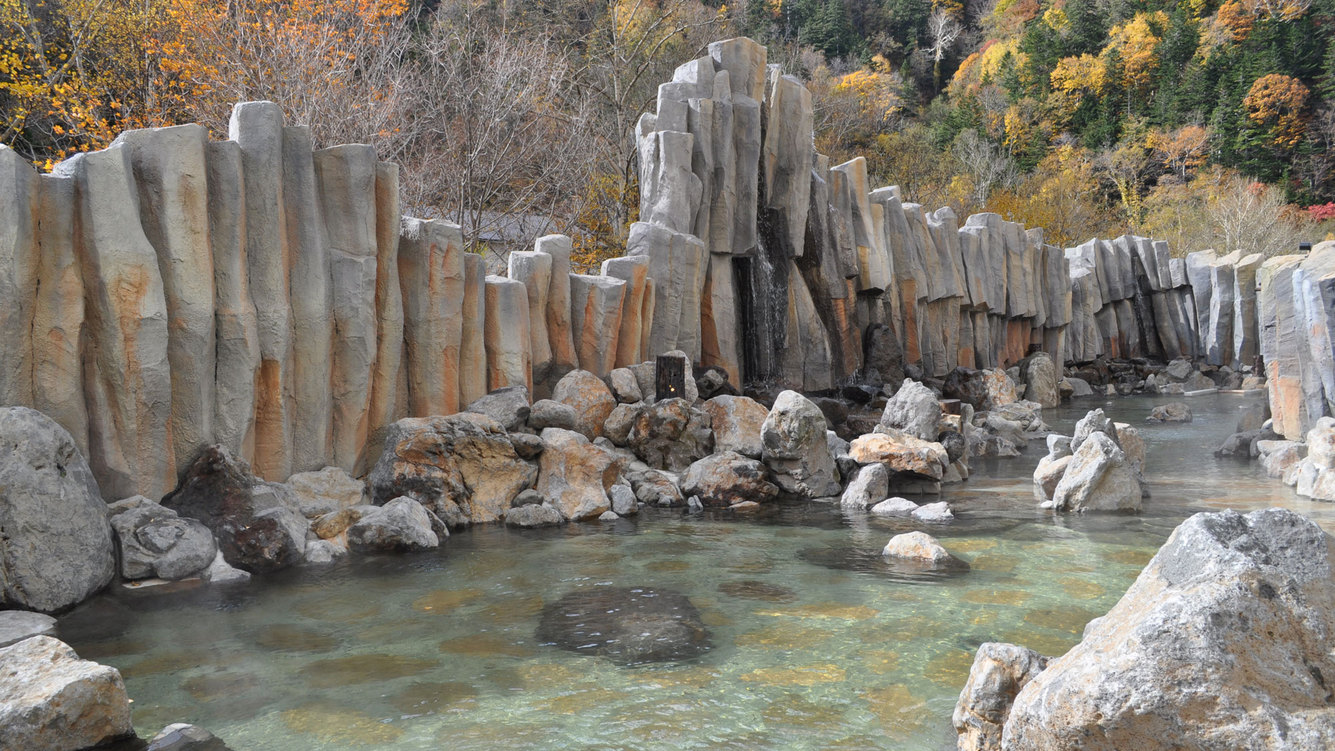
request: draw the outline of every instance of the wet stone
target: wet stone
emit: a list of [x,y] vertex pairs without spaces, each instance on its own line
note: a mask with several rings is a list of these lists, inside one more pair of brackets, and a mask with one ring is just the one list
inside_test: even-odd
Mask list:
[[538,641],[577,653],[602,656],[622,665],[685,660],[698,656],[710,648],[710,635],[697,609],[686,596],[676,592],[645,587],[593,587],[571,592],[543,610],[537,633]]
[[388,654],[366,654],[327,659],[309,663],[297,672],[312,688],[334,688],[347,685],[380,682],[422,673],[439,666],[438,661]]
[[718,590],[729,597],[770,602],[791,602],[797,599],[796,592],[784,587],[755,580],[744,580],[720,583]]

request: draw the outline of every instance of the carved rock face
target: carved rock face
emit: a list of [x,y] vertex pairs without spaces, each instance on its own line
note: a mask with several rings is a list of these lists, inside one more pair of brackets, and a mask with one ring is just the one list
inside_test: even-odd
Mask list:
[[710,636],[701,619],[700,613],[686,596],[673,591],[638,587],[595,587],[572,592],[544,609],[537,632],[538,641],[577,653],[602,656],[623,665],[685,660],[698,656],[710,648]]

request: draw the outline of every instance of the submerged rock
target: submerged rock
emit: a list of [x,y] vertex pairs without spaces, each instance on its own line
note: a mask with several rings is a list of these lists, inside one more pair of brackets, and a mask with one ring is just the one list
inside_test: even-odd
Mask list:
[[918,562],[934,568],[957,569],[969,569],[969,564],[950,553],[933,537],[919,530],[894,536],[887,544],[882,552],[883,556]]
[[1146,420],[1147,422],[1164,423],[1188,423],[1192,421],[1192,414],[1190,408],[1186,403],[1175,402],[1155,406]]
[[692,659],[711,648],[710,636],[697,609],[686,596],[674,591],[641,587],[604,587],[596,586],[571,592],[543,609],[536,636],[539,642],[581,654],[604,656],[618,664],[627,665]]
[[96,481],[68,432],[42,413],[23,407],[0,408],[0,607],[52,611],[68,608],[109,584],[115,572],[112,533]]
[[1090,622],[1081,643],[1053,662],[1019,692],[1003,731],[1003,748],[1018,751],[1079,748],[1086,751],[1195,749],[1328,748],[1335,746],[1335,701],[1330,684],[1335,661],[1335,541],[1312,522],[1288,510],[1270,509],[1244,515],[1231,511],[1197,514],[1180,525],[1109,614]]
[[129,701],[121,675],[115,668],[80,659],[73,649],[57,639],[47,636],[36,636],[0,650],[0,748],[15,750],[62,749],[85,749],[134,736]]

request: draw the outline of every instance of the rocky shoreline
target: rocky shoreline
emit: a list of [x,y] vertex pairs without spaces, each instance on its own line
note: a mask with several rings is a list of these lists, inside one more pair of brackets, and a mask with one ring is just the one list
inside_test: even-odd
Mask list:
[[[140,495],[105,505],[71,437],[47,417],[23,407],[0,410],[0,444],[14,445],[0,464],[27,501],[20,510],[7,493],[4,511],[65,520],[38,530],[23,522],[0,548],[6,560],[8,605],[60,613],[115,580],[131,586],[195,578],[224,585],[294,565],[318,566],[349,555],[408,552],[446,545],[451,530],[481,522],[524,527],[611,520],[635,514],[645,505],[746,514],[783,499],[825,502],[928,524],[951,520],[949,504],[908,501],[968,478],[971,457],[1020,456],[1031,442],[1046,441],[1048,450],[1034,474],[1036,500],[1058,511],[1136,511],[1142,503],[1144,445],[1135,427],[1109,420],[1096,408],[1077,424],[1074,437],[1056,435],[1042,421],[1040,404],[1018,398],[1022,394],[1059,401],[1085,391],[1079,375],[1060,377],[1042,352],[1011,371],[956,371],[946,379],[904,380],[897,389],[856,386],[812,398],[787,390],[774,395],[771,406],[735,391],[713,370],[688,368],[691,400],[654,400],[652,367],[613,372],[605,379],[577,370],[560,379],[551,399],[530,402],[523,387],[503,387],[452,416],[403,419],[389,429],[383,454],[363,482],[336,468],[295,475],[284,484],[264,481],[220,445],[202,451],[177,488],[156,502]],[[23,648],[1,659],[29,660],[31,649],[70,663],[75,676],[94,668],[47,636],[54,621],[37,613],[5,611],[1,631]],[[1100,362],[1083,371],[1102,392],[1143,391],[1173,379],[1174,366]],[[928,569],[964,571],[969,567],[927,534],[917,532],[890,540],[883,555]],[[1039,657],[985,644],[974,671],[1030,674]],[[1307,457],[1291,466],[1331,467],[1330,434],[1317,428]],[[173,738],[204,738],[198,730],[167,729]],[[114,680],[89,695],[124,693]],[[60,747],[79,748],[96,745],[71,738]],[[973,698],[971,713],[996,698]],[[65,549],[48,541],[78,540]],[[1125,375],[1149,371],[1133,383]],[[960,730],[972,739],[988,733]],[[1194,369],[1185,379],[1208,377]]]

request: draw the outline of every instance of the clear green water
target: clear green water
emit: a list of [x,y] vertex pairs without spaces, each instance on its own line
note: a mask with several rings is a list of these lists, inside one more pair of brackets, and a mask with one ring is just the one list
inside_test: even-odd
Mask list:
[[[632,520],[525,533],[489,526],[454,535],[438,553],[356,560],[330,569],[288,572],[239,589],[195,588],[173,593],[120,593],[103,596],[61,620],[61,633],[83,656],[119,667],[133,699],[135,725],[148,734],[175,720],[207,726],[236,749],[716,749],[953,748],[949,718],[978,643],[1001,639],[1057,655],[1077,642],[1084,624],[1114,604],[1179,520],[1203,508],[1288,506],[1335,528],[1335,506],[1302,502],[1254,466],[1214,458],[1210,453],[1232,430],[1243,398],[1224,395],[1191,401],[1197,420],[1185,426],[1143,426],[1143,418],[1160,399],[1087,400],[1045,416],[1064,433],[1086,410],[1100,405],[1117,419],[1144,427],[1151,498],[1139,516],[1056,516],[1036,508],[1029,477],[1043,450],[1037,443],[1021,458],[975,462],[974,477],[947,492],[959,518],[952,524],[924,528],[973,565],[968,574],[920,579],[887,569],[877,554],[889,537],[914,527],[905,522],[844,515],[835,507],[793,504],[750,519],[653,512]],[[675,589],[690,596],[713,631],[713,651],[688,663],[629,668],[534,643],[539,609],[574,588],[637,585]]]

